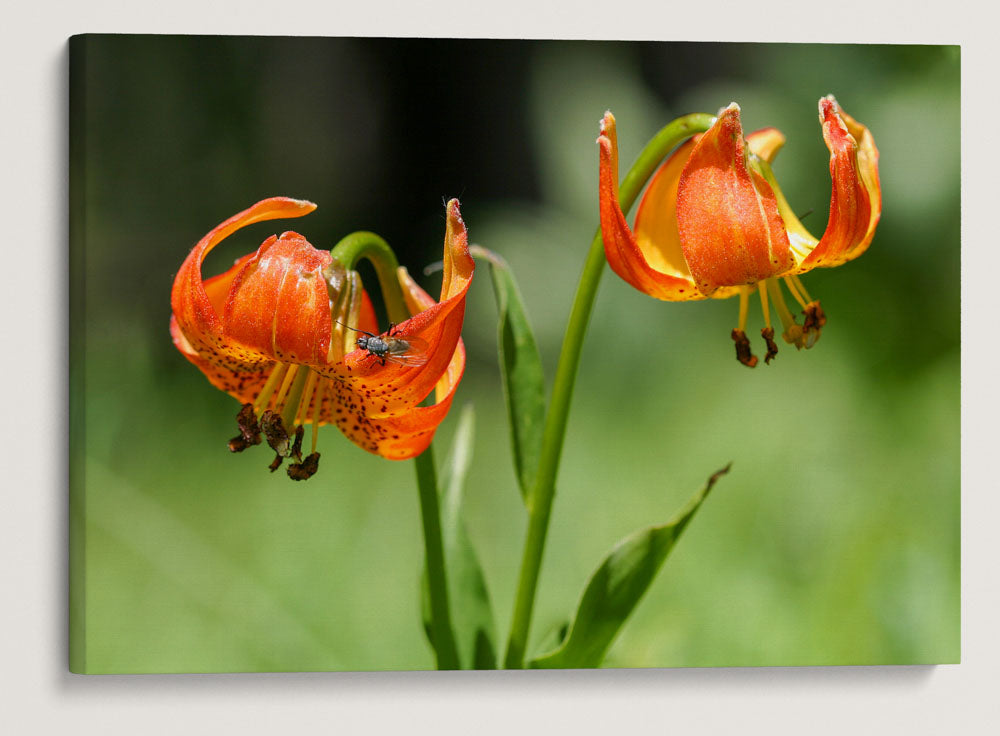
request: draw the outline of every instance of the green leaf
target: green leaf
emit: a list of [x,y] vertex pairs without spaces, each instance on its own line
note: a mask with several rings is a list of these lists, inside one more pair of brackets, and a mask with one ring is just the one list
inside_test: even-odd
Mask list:
[[523,301],[509,265],[498,255],[480,246],[473,245],[470,249],[474,256],[481,257],[489,261],[498,311],[498,352],[504,392],[508,412],[516,474],[523,498],[526,504],[534,484],[541,446],[545,412],[545,382],[539,351],[523,305]]
[[[472,455],[474,432],[474,411],[470,404],[463,408],[450,455],[442,472],[441,522],[448,587],[449,606],[461,667],[465,669],[496,669],[494,622],[486,581],[462,518],[463,490]],[[430,642],[434,644],[430,631],[430,607],[425,567],[422,576],[422,608],[424,628]]]
[[704,487],[666,524],[644,528],[634,533],[617,544],[589,579],[568,635],[559,648],[530,662],[531,668],[587,668],[599,666],[618,632],[642,597],[677,540],[718,479],[729,470],[729,465],[711,476]]
[[553,650],[559,647],[565,642],[570,626],[570,620],[564,619],[550,626],[541,638],[536,648],[542,651],[548,651]]

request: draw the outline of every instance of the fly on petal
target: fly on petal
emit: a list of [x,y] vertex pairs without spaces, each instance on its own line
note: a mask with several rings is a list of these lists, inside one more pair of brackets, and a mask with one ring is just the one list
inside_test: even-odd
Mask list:
[[[460,338],[467,292],[474,268],[457,199],[448,203],[444,258],[446,266],[440,301],[435,302],[400,269],[399,284],[412,316],[393,328],[382,360],[371,360],[372,351],[359,346],[357,334],[378,336],[374,310],[358,274],[292,231],[268,237],[255,252],[245,255],[223,274],[204,280],[200,271],[206,255],[222,240],[246,225],[271,219],[302,216],[316,208],[312,203],[283,197],[266,199],[221,223],[200,240],[179,269],[172,292],[171,334],[176,348],[208,377],[211,383],[239,400],[238,434],[228,445],[235,453],[266,442],[275,453],[272,472],[288,459],[288,475],[299,481],[318,471],[317,427],[335,423],[351,441],[370,452],[395,460],[414,457],[426,448],[447,412],[464,368],[465,355]],[[303,450],[304,426],[312,424],[311,452]],[[431,406],[420,405],[435,388],[438,400]]]

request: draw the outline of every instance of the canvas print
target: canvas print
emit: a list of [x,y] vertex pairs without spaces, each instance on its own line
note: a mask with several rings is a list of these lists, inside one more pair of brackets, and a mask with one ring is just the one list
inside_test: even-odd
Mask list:
[[953,46],[84,35],[70,40],[70,669],[77,674],[912,664],[959,661],[960,462],[959,458],[960,48]]

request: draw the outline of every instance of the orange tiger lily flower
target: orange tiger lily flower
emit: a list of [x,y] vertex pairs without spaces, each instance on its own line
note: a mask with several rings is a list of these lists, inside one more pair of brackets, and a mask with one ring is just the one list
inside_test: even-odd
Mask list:
[[[272,471],[287,457],[296,460],[287,470],[293,479],[309,478],[317,469],[316,430],[322,424],[336,424],[351,441],[366,450],[390,459],[409,459],[425,451],[450,406],[465,366],[465,351],[460,338],[466,299],[474,268],[457,199],[448,202],[444,254],[445,267],[440,302],[436,302],[399,267],[396,273],[410,317],[374,342],[363,333],[379,336],[374,310],[357,272],[349,270],[327,251],[317,250],[295,231],[268,238],[254,253],[244,255],[226,272],[203,281],[201,273],[203,258],[223,239],[246,225],[270,219],[305,216],[316,207],[310,202],[274,196],[224,221],[200,240],[183,263],[172,286],[170,331],[175,345],[216,386],[244,404],[237,418],[241,434],[229,442],[234,453],[260,442],[262,433],[276,453]],[[312,452],[303,460],[301,447],[305,424],[313,424]],[[435,404],[419,405],[434,390]],[[389,343],[393,351],[378,349]]]
[[[660,167],[639,204],[633,230],[629,228],[618,200],[618,153],[614,116],[606,112],[600,128],[600,216],[605,251],[610,267],[633,287],[660,300],[677,301],[740,296],[739,324],[732,334],[740,362],[751,367],[757,364],[745,333],[749,298],[755,289],[760,293],[765,322],[762,334],[767,345],[766,363],[778,352],[770,322],[769,297],[783,323],[785,341],[799,348],[813,346],[826,319],[819,303],[808,295],[798,276],[816,267],[838,266],[861,255],[870,245],[882,210],[877,149],[869,130],[841,110],[832,95],[819,100],[819,115],[824,139],[829,149],[832,190],[829,221],[821,239],[810,234],[791,210],[769,167],[786,138],[772,127],[744,137],[737,103],[721,110],[711,129],[680,146]],[[806,319],[799,326],[784,301],[779,278],[802,307]]]

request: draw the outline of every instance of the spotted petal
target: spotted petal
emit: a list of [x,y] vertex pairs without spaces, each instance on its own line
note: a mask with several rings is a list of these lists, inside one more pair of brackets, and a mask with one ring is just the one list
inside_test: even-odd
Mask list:
[[457,199],[448,202],[444,255],[444,269],[440,302],[436,303],[412,281],[404,269],[400,269],[399,278],[407,304],[413,316],[395,327],[394,334],[401,337],[414,336],[427,343],[426,362],[421,365],[403,365],[389,362],[385,364],[365,350],[357,350],[347,355],[342,363],[321,370],[322,374],[344,383],[356,394],[358,411],[370,418],[392,416],[413,408],[423,401],[449,371],[455,354],[458,349],[464,316],[466,295],[474,272],[474,262],[469,252],[466,229],[458,208]]
[[[243,257],[224,273],[203,281],[200,267],[207,253],[223,239],[243,225],[284,216],[302,216],[316,207],[311,203],[280,197],[263,201],[214,228],[195,247],[178,272],[172,294],[171,334],[176,347],[218,387],[254,408],[241,431],[248,435],[255,414],[269,425],[264,432],[280,456],[289,456],[287,446],[271,441],[297,424],[336,424],[350,440],[369,451],[393,459],[410,458],[425,450],[448,409],[465,367],[465,351],[460,339],[466,296],[474,268],[456,199],[448,203],[444,275],[440,302],[436,302],[400,268],[399,281],[412,317],[394,328],[391,334],[426,341],[426,361],[419,365],[384,362],[367,350],[353,349],[359,332],[377,333],[375,312],[356,272],[344,269],[328,252],[317,250],[294,231],[268,238],[256,251]],[[319,455],[313,455],[289,470],[292,477],[300,480],[314,473]],[[436,404],[419,405],[436,387]],[[232,451],[240,451],[253,442],[229,443]]]

